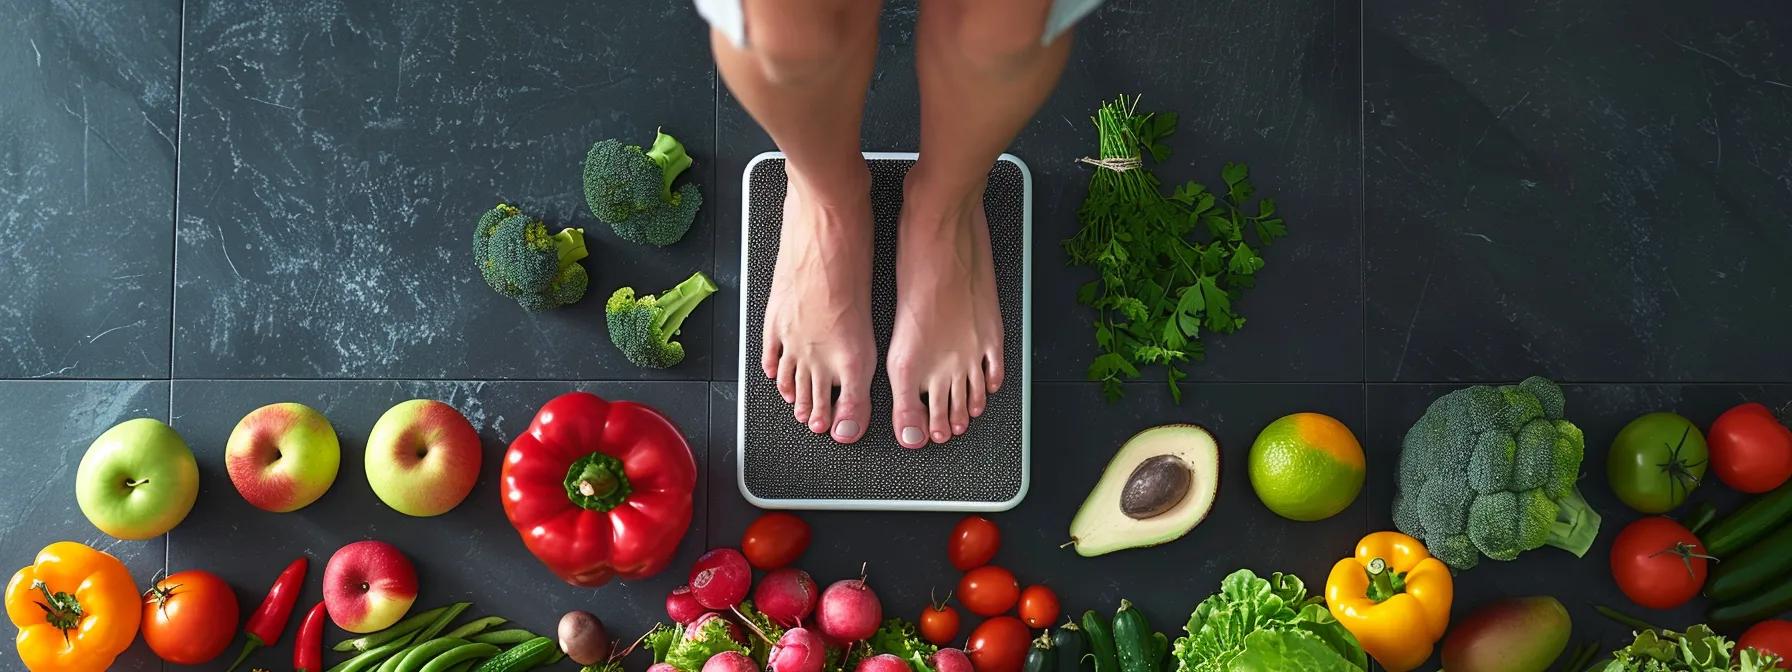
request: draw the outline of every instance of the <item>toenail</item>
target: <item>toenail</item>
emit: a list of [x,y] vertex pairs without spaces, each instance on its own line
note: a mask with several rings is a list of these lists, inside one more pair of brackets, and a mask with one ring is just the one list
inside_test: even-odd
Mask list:
[[925,441],[925,435],[919,427],[904,427],[900,436],[902,444],[917,444]]
[[852,420],[842,420],[837,423],[833,429],[833,435],[838,438],[845,439],[851,439],[857,436],[859,432],[859,426],[857,422]]

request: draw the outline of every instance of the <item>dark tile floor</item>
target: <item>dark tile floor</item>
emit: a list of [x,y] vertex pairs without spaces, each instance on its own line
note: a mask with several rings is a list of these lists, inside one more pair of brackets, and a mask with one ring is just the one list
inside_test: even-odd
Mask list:
[[[1232,568],[1296,571],[1313,584],[1362,531],[1386,527],[1397,441],[1430,399],[1457,385],[1545,374],[1569,383],[1569,416],[1586,427],[1590,452],[1583,490],[1613,530],[1631,519],[1597,474],[1609,438],[1631,415],[1671,407],[1704,424],[1737,400],[1792,401],[1792,136],[1792,13],[1771,0],[1723,3],[1226,0],[1114,2],[1086,21],[1062,84],[1012,146],[1036,178],[1036,291],[1037,321],[1033,494],[999,520],[1009,540],[1001,558],[1028,580],[1050,581],[1076,610],[1133,598],[1167,631]],[[24,486],[0,494],[0,560],[21,566],[34,548],[63,537],[97,543],[126,559],[141,582],[161,568],[220,571],[251,604],[284,557],[306,551],[319,561],[343,541],[379,535],[414,551],[430,603],[467,598],[541,629],[562,609],[584,605],[631,632],[653,619],[672,576],[589,592],[563,587],[525,555],[493,505],[496,469],[488,469],[469,506],[424,524],[378,506],[353,467],[317,506],[282,517],[248,511],[219,474],[222,444],[236,418],[267,400],[303,400],[329,412],[354,465],[373,417],[413,395],[448,399],[470,414],[494,458],[551,394],[576,387],[658,404],[690,435],[709,476],[685,555],[735,540],[753,514],[733,487],[740,170],[771,143],[715,78],[698,17],[682,2],[145,0],[132,2],[0,0],[0,157],[0,429],[0,472]],[[1070,233],[1087,174],[1072,161],[1091,150],[1090,109],[1120,92],[1183,116],[1165,178],[1213,178],[1222,161],[1244,159],[1290,220],[1291,237],[1268,251],[1268,270],[1240,307],[1252,321],[1241,334],[1215,340],[1180,406],[1154,381],[1134,384],[1125,403],[1108,406],[1082,377],[1091,340],[1071,299],[1084,274],[1064,269],[1057,241]],[[710,270],[725,290],[686,325],[687,363],[662,373],[629,367],[602,341],[600,300],[545,315],[524,315],[469,273],[466,232],[474,215],[502,198],[590,232],[594,286],[665,287],[694,270]],[[1172,420],[1213,426],[1226,450],[1218,511],[1191,536],[1159,549],[1085,560],[1055,549],[1096,468],[1134,430]],[[167,539],[118,543],[93,530],[74,509],[72,464],[103,428],[135,415],[169,419],[202,458],[201,506]],[[710,204],[683,243],[658,251],[623,244],[589,218],[578,194],[577,162],[596,137],[647,139],[660,126],[691,146]],[[1321,523],[1294,524],[1270,515],[1243,484],[1242,451],[1263,423],[1296,409],[1330,412],[1358,431],[1372,464],[1366,493],[1349,512]],[[939,551],[954,515],[811,514],[820,541],[806,563],[826,579],[851,574],[866,559],[892,610],[910,615],[952,576]],[[1505,594],[1557,593],[1575,613],[1577,636],[1615,645],[1625,630],[1592,615],[1591,604],[1623,602],[1603,570],[1604,541],[1581,562],[1551,549],[1475,569],[1458,582],[1464,608]],[[912,149],[915,142],[914,1],[888,3],[864,136],[867,149]],[[1676,626],[1699,618],[1692,607],[1649,617]],[[160,668],[139,648],[118,669]],[[7,648],[0,669],[21,667]]]

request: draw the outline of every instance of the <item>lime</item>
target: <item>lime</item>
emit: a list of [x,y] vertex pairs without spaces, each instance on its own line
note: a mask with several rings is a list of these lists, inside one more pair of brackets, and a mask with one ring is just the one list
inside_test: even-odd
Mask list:
[[1261,501],[1276,514],[1296,521],[1316,521],[1335,515],[1349,506],[1358,496],[1365,479],[1365,458],[1360,444],[1349,428],[1334,418],[1318,413],[1296,413],[1276,420],[1263,429],[1253,444],[1248,459],[1250,480]]

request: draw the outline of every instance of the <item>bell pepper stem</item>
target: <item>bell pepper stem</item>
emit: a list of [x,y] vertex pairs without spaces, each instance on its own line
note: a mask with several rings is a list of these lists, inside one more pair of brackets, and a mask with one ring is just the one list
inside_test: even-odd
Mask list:
[[569,468],[564,484],[569,500],[580,507],[601,512],[607,512],[620,505],[632,491],[623,463],[615,457],[599,452],[595,452],[573,462]]
[[262,640],[257,636],[253,634],[247,634],[245,646],[242,651],[232,664],[227,668],[226,672],[234,672],[247,658],[252,652],[263,645]]
[[1394,571],[1383,558],[1376,557],[1372,559],[1365,567],[1370,583],[1366,596],[1378,603],[1388,600],[1394,596],[1404,592],[1404,577],[1402,573]]
[[62,631],[66,641],[69,637],[68,631],[77,628],[83,615],[83,610],[76,597],[69,593],[52,593],[45,582],[37,580],[32,583],[32,588],[40,592],[45,600],[37,604],[45,613],[46,622]]

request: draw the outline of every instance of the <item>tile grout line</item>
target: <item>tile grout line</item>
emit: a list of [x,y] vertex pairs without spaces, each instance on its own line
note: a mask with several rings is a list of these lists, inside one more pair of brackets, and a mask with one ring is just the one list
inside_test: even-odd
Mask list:
[[[169,315],[170,321],[169,366],[167,371],[168,381],[168,422],[171,427],[174,420],[175,357],[178,329],[176,319],[178,276],[178,250],[182,163],[182,147],[184,112],[184,94],[185,48],[187,27],[186,22],[186,0],[181,0],[178,10],[176,79],[176,108],[173,193],[171,218]],[[167,574],[171,564],[173,540],[171,531],[164,534],[164,549],[163,574]],[[166,671],[168,664],[164,661],[158,661],[159,669]]]
[[[1369,343],[1369,298],[1367,294],[1367,234],[1366,111],[1366,0],[1359,0],[1357,4],[1358,12],[1358,84],[1357,91],[1358,141],[1357,172],[1359,185],[1357,211],[1359,218],[1359,298],[1362,319],[1360,327],[1362,335],[1360,369],[1363,380],[1361,388],[1362,417],[1363,427],[1366,432],[1371,424],[1370,415],[1368,363]],[[1373,531],[1375,503],[1372,499],[1364,508],[1363,528],[1365,536]],[[1363,489],[1373,492],[1372,482],[1366,481]]]

